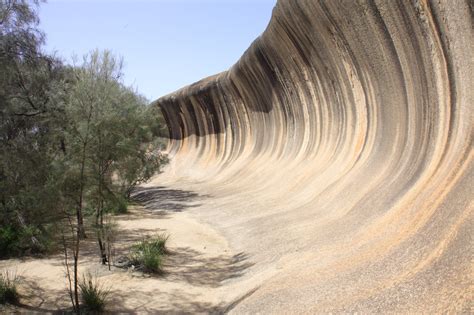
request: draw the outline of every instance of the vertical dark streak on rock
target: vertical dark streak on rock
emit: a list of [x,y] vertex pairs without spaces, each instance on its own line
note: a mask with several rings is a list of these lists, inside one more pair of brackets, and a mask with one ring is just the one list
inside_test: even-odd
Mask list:
[[[472,150],[472,118],[474,114],[473,1],[461,0],[279,0],[266,31],[254,41],[238,62],[227,71],[202,80],[158,100],[170,132],[169,150],[172,160],[163,178],[172,183],[179,177],[180,183],[213,194],[212,202],[194,213],[221,229],[233,246],[248,253],[257,263],[243,283],[246,291],[252,282],[260,289],[231,309],[237,313],[324,313],[383,312],[406,313],[457,313],[469,308],[472,279],[467,274],[471,267],[470,255],[472,244],[468,231],[471,224],[474,169]],[[231,284],[232,290],[240,288],[237,280]],[[245,296],[246,292],[235,292],[236,296]]]

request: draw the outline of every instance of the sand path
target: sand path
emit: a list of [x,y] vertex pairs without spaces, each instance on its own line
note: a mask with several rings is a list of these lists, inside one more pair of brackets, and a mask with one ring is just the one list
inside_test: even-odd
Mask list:
[[[111,271],[99,263],[93,235],[83,243],[81,250],[80,269],[82,273],[89,272],[96,275],[111,291],[111,301],[107,309],[113,312],[140,313],[154,313],[158,312],[175,313],[190,313],[226,310],[233,301],[228,300],[232,295],[223,296],[223,285],[230,284],[242,274],[248,265],[245,255],[234,252],[230,249],[227,241],[210,226],[197,220],[194,214],[183,210],[196,204],[189,202],[195,196],[183,191],[152,186],[141,191],[138,196],[146,206],[132,206],[129,214],[115,217],[119,228],[118,240],[116,246],[116,257],[125,254],[132,244],[144,236],[164,232],[170,234],[169,247],[171,253],[165,260],[165,274],[161,276],[146,276],[141,273],[112,267]],[[22,308],[13,310],[32,312],[53,312],[70,308],[70,303],[66,288],[66,282],[62,255],[57,255],[43,259],[29,258],[23,260],[13,259],[0,261],[0,270],[15,270],[21,277],[20,289]]]

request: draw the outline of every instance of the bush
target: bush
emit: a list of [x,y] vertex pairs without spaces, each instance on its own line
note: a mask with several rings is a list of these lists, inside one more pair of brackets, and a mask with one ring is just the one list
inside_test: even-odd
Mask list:
[[166,243],[169,237],[169,236],[165,234],[160,234],[150,239],[144,239],[137,244],[132,247],[132,251],[130,259],[132,264],[137,266],[140,270],[140,267],[144,272],[153,273],[163,273],[163,255],[167,254]]
[[18,256],[35,253],[43,253],[49,251],[53,246],[52,236],[46,230],[42,231],[38,228],[32,225],[20,226],[7,224],[7,225],[0,227],[0,258],[5,258]]
[[19,295],[16,287],[18,282],[18,278],[16,274],[5,271],[0,276],[0,304],[7,304],[5,303],[13,304],[17,304],[19,300]]
[[126,199],[122,197],[119,197],[117,200],[117,204],[115,209],[115,213],[118,214],[126,214],[128,211],[128,203]]
[[128,213],[128,201],[124,196],[118,195],[119,196],[114,196],[109,199],[111,200],[107,200],[107,205],[106,212],[109,213],[116,214],[114,215],[124,214]]
[[85,309],[90,312],[100,312],[104,311],[109,296],[110,290],[105,288],[95,279],[89,274],[83,277],[82,282],[78,284],[80,289],[81,295],[81,300]]
[[19,234],[12,225],[7,225],[0,227],[0,257],[7,257],[15,255],[19,252]]

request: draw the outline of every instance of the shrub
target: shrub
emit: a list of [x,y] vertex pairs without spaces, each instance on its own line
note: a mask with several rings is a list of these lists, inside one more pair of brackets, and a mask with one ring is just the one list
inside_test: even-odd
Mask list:
[[121,196],[118,196],[115,202],[114,209],[114,213],[117,214],[126,214],[128,211],[128,202],[126,198]]
[[121,195],[117,195],[119,196],[112,196],[109,201],[108,199],[107,202],[106,211],[107,213],[111,213],[117,215],[124,214],[128,213],[128,208],[129,204],[127,199],[123,196]]
[[82,282],[79,283],[79,286],[81,294],[81,300],[85,309],[90,312],[100,312],[104,311],[108,298],[110,290],[105,288],[99,283],[97,279],[88,274],[87,276],[83,276]]
[[46,234],[46,232],[41,231],[38,227],[31,225],[25,225],[20,231],[20,242],[19,242],[21,249],[21,253],[18,255],[22,255],[26,253],[30,253],[34,254],[47,252],[51,247],[52,240]]
[[0,274],[0,304],[7,304],[5,303],[13,304],[17,304],[19,300],[19,295],[16,287],[18,282],[18,278],[16,274],[6,271]]
[[0,257],[7,257],[15,255],[19,252],[19,234],[12,225],[7,225],[0,227]]
[[52,238],[46,230],[42,231],[38,228],[32,225],[21,226],[8,224],[4,226],[0,227],[0,258],[5,258],[35,253],[43,253],[49,251],[53,246]]
[[146,247],[139,255],[142,267],[143,267],[143,271],[150,273],[161,273],[162,271],[162,256],[161,252],[157,251],[150,247]]
[[163,267],[163,255],[167,254],[166,243],[169,237],[169,236],[165,234],[161,234],[149,239],[144,239],[137,244],[132,247],[132,252],[130,256],[131,263],[139,268],[143,269],[144,272],[153,273],[163,273],[162,265]]
[[160,252],[162,254],[166,254],[167,252],[166,244],[168,239],[169,239],[169,235],[162,233],[147,239],[143,239],[139,244],[134,245],[134,249],[139,250],[144,250],[148,248],[154,251]]

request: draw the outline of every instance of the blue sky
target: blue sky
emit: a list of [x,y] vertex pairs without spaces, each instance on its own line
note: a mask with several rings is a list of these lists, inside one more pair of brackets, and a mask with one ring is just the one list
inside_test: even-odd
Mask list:
[[55,52],[69,63],[73,54],[81,56],[95,48],[112,50],[115,54],[123,57],[125,62],[125,83],[133,86],[150,100],[153,100],[200,79],[228,69],[264,30],[269,22],[276,0],[101,0],[50,0],[39,7],[40,27],[47,35],[46,51]]

